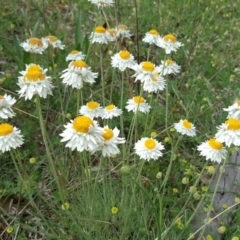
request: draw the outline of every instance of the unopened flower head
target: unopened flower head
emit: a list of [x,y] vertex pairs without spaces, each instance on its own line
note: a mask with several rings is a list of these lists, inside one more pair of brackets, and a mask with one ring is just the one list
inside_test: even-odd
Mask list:
[[111,6],[114,4],[114,0],[87,0],[94,4],[99,8],[101,8]]
[[83,82],[91,83],[89,84],[95,83],[95,78],[97,78],[98,74],[99,73],[93,73],[91,70],[91,69],[84,61],[80,60],[77,60],[70,62],[68,68],[63,71],[63,73],[60,78],[61,78],[63,79],[63,83],[74,88],[81,89],[83,86]]
[[192,137],[196,135],[196,129],[194,125],[192,123],[185,119],[186,120],[182,120],[182,118],[178,123],[174,123],[174,128],[175,128],[177,132],[181,133],[182,135],[186,135]]
[[161,38],[157,30],[153,29],[151,30],[145,34],[144,39],[143,37],[142,41],[150,44],[154,44],[157,45],[158,41],[160,41]]
[[131,39],[129,38],[133,35],[130,33],[130,31],[126,25],[121,24],[119,25],[115,28],[117,33],[117,38],[121,39],[121,40],[125,38]]
[[159,67],[162,75],[175,74],[179,73],[181,68],[181,66],[177,65],[175,61],[168,59],[165,61],[161,61],[161,65]]
[[87,116],[80,116],[65,125],[65,130],[59,135],[64,138],[62,138],[61,142],[67,142],[66,147],[70,148],[71,150],[75,150],[75,149],[80,152],[84,151],[85,150],[90,151],[94,151],[103,140],[102,134],[103,130],[103,129],[97,125],[99,124],[91,118]]
[[20,133],[20,130],[10,124],[6,123],[1,123],[0,126],[0,151],[3,153],[12,149],[15,149],[23,144],[23,137]]
[[111,57],[111,63],[112,67],[117,68],[121,71],[123,71],[127,68],[131,68],[136,63],[132,54],[126,50],[123,50]]
[[106,33],[106,29],[102,26],[97,26],[94,31],[94,32],[91,33],[90,38],[91,43],[95,43],[106,44],[108,43],[108,38]]
[[156,160],[163,155],[162,152],[162,151],[164,148],[164,146],[159,142],[155,139],[151,138],[147,138],[145,137],[135,143],[134,150],[135,148],[135,152],[140,158],[148,161],[152,159],[155,160]]
[[175,52],[177,51],[179,47],[183,46],[183,44],[177,41],[177,38],[172,34],[168,34],[166,35],[162,38],[159,39],[157,45],[158,46],[164,49],[165,49],[166,54],[169,54],[174,51]]
[[67,55],[66,60],[67,61],[82,60],[86,57],[85,56],[81,51],[75,50],[73,50]]
[[102,117],[103,115],[103,109],[98,102],[94,101],[92,101],[88,102],[85,106],[84,104],[80,109],[79,113],[82,115],[88,116],[92,118]]
[[117,31],[114,29],[107,29],[106,31],[106,35],[109,42],[113,42],[117,40]]
[[45,40],[48,44],[48,45],[53,47],[54,48],[64,49],[65,45],[62,44],[61,40],[60,40],[54,36],[53,35],[49,35],[44,38]]
[[222,143],[218,142],[215,138],[213,138],[205,142],[198,146],[198,151],[200,151],[200,155],[206,157],[206,159],[215,162],[220,163],[226,158],[227,152],[225,148],[224,148]]
[[117,207],[112,207],[111,210],[112,214],[117,214],[119,210]]
[[111,104],[107,106],[103,109],[103,114],[102,118],[105,119],[112,119],[113,117],[117,117],[121,115],[123,111],[122,110],[122,109],[117,108],[115,105]]
[[156,74],[152,75],[151,79],[149,80],[144,81],[143,86],[143,90],[148,92],[150,93],[155,92],[155,93],[160,90],[160,91],[164,90],[166,85],[166,80],[158,73],[154,73]]
[[20,94],[20,97],[25,97],[25,100],[29,99],[30,100],[36,94],[43,98],[47,98],[47,95],[52,95],[52,90],[53,86],[51,82],[51,77],[47,76],[46,75],[47,69],[42,69],[39,65],[33,64],[31,64],[26,66],[26,70],[19,73],[23,76],[18,77],[18,84],[20,88],[21,89],[17,92]]
[[10,95],[4,94],[4,96],[0,95],[0,118],[5,119],[11,118],[15,115],[11,107],[12,107],[12,106],[16,101],[16,99],[11,97]]
[[103,129],[103,133],[102,134],[103,140],[98,146],[98,148],[93,152],[98,151],[102,151],[102,155],[105,157],[106,156],[111,157],[109,156],[115,155],[120,153],[120,151],[117,145],[125,143],[125,139],[120,137],[118,137],[120,132],[118,128],[111,129],[107,126],[106,125]]
[[239,120],[235,118],[230,118],[224,123],[217,127],[218,130],[215,136],[218,142],[225,143],[225,145],[228,147],[232,146],[230,145],[232,144],[236,146],[240,146],[240,120]]
[[227,108],[223,108],[223,110],[228,112],[228,114],[227,118],[235,118],[240,120],[240,100],[237,101],[233,104]]
[[133,97],[134,98],[128,100],[127,103],[126,110],[127,108],[128,112],[133,111],[135,114],[138,110],[139,111],[143,113],[148,113],[150,110],[151,106],[147,103],[146,104],[146,100],[142,97],[140,96],[137,96]]
[[23,49],[27,52],[39,54],[42,54],[43,52],[48,46],[47,42],[43,39],[41,39],[33,37],[28,39],[24,42],[19,45],[22,47],[23,47]]

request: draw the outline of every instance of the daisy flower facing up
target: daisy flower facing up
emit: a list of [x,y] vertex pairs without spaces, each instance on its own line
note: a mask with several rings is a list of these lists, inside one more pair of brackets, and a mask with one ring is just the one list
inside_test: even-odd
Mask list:
[[82,52],[77,50],[75,50],[71,51],[68,55],[67,54],[66,61],[83,60],[85,57],[85,56]]
[[102,118],[105,119],[112,119],[113,117],[117,117],[121,115],[122,114],[122,110],[116,107],[116,106],[112,104],[107,106],[103,109],[103,114]]
[[16,102],[16,99],[11,97],[10,95],[4,94],[4,96],[0,95],[0,118],[5,119],[7,119],[13,117],[15,115],[12,109],[11,110],[12,105]]
[[179,122],[174,124],[174,128],[175,128],[177,132],[181,133],[182,135],[186,135],[192,137],[196,135],[196,129],[194,125],[190,122],[185,119],[186,120],[182,120],[182,118]]
[[220,143],[225,143],[225,144],[228,148],[232,144],[236,146],[240,146],[240,120],[234,118],[230,118],[224,123],[218,127],[217,126],[218,131],[215,136],[217,141],[222,142]]
[[132,35],[129,30],[127,26],[122,24],[121,24],[119,25],[115,28],[117,33],[117,38],[120,38],[121,40],[125,38],[131,39],[130,38]]
[[24,42],[19,45],[22,47],[23,47],[23,49],[27,52],[39,54],[42,54],[43,52],[48,46],[47,42],[38,38],[33,37],[35,38],[30,38]]
[[7,151],[10,151],[12,148],[15,149],[23,144],[23,138],[21,134],[20,135],[20,130],[19,130],[15,127],[9,124],[5,123],[1,123],[0,126],[0,151],[3,153]]
[[90,2],[94,4],[98,7],[101,8],[99,7],[103,7],[112,6],[114,4],[114,0],[89,0]]
[[97,78],[98,74],[99,73],[93,73],[91,70],[91,69],[84,61],[80,60],[75,60],[70,63],[67,69],[64,70],[62,76],[59,78],[62,78],[64,84],[71,86],[74,88],[81,89],[83,86],[83,82],[87,82],[91,84],[96,82],[95,81],[94,79]]
[[177,51],[179,47],[183,46],[183,44],[177,41],[177,38],[172,34],[169,34],[165,35],[161,40],[161,37],[158,41],[157,46],[161,47],[161,48],[165,49],[166,54],[170,54],[173,50],[175,52]]
[[142,97],[138,96],[137,96],[133,97],[134,98],[128,100],[126,108],[129,111],[127,112],[133,111],[135,114],[138,110],[139,111],[143,113],[148,113],[150,110],[151,106],[147,103],[146,104],[146,100]]
[[151,80],[148,80],[143,83],[143,90],[149,92],[149,93],[156,92],[159,90],[161,91],[165,89],[166,84],[166,80],[159,74],[157,73],[153,76],[152,76]]
[[52,89],[53,87],[50,80],[50,77],[46,76],[46,73],[47,69],[43,69],[38,65],[34,64],[30,64],[29,66],[28,64],[25,71],[22,71],[19,73],[23,75],[19,77],[18,78],[18,84],[21,89],[17,92],[20,94],[20,97],[25,97],[25,100],[30,99],[28,100],[32,99],[33,95],[37,94],[41,97],[46,98],[48,94],[49,95],[52,95]]
[[130,54],[127,50],[123,50],[111,57],[111,63],[112,67],[117,68],[121,71],[123,71],[127,68],[131,68],[136,63],[132,54]]
[[72,150],[76,150],[75,149],[80,152],[84,151],[85,150],[90,151],[94,151],[103,140],[102,134],[103,130],[102,128],[98,126],[98,123],[87,116],[80,116],[65,125],[65,130],[59,135],[64,138],[60,141],[63,142],[69,142],[65,145]]
[[65,45],[62,44],[61,40],[58,39],[54,36],[51,35],[47,36],[44,38],[45,40],[48,44],[48,45],[53,47],[54,48],[64,49]]
[[204,142],[197,147],[198,151],[200,151],[200,155],[206,157],[206,159],[215,162],[220,163],[226,158],[227,152],[225,148],[224,148],[222,143],[218,142],[215,138],[213,138],[209,140],[205,142]]
[[228,112],[228,114],[227,118],[235,118],[240,120],[240,100],[237,101],[232,105],[227,108],[223,108],[223,110]]
[[141,62],[143,63],[133,65],[132,69],[136,72],[133,76],[134,77],[136,77],[135,81],[139,80],[140,82],[151,81],[153,77],[160,73],[160,68],[155,66],[156,65],[148,61]]
[[101,142],[96,150],[96,151],[100,151],[101,150],[104,157],[106,156],[111,157],[109,156],[115,155],[120,153],[120,151],[117,145],[125,143],[125,139],[123,138],[118,137],[118,136],[120,132],[116,127],[113,130],[108,128],[108,126],[105,126],[102,134],[104,140]]
[[145,36],[142,40],[142,41],[150,44],[154,44],[157,45],[158,41],[160,41],[161,38],[158,32],[159,31],[157,31],[154,29],[151,30],[145,34]]
[[152,159],[155,160],[156,160],[163,155],[161,151],[165,148],[164,147],[161,143],[156,140],[152,138],[147,138],[145,137],[135,143],[134,150],[135,148],[135,152],[140,158],[148,161]]
[[91,33],[90,38],[91,43],[95,43],[106,44],[108,43],[108,38],[106,34],[106,29],[102,26],[97,26],[94,31],[94,32]]
[[85,105],[81,107],[79,112],[80,114],[88,116],[92,118],[102,117],[103,115],[103,109],[98,102],[92,101],[89,102]]
[[180,71],[181,66],[177,65],[175,61],[169,59],[165,61],[161,61],[161,65],[159,67],[162,75],[175,74],[179,73]]
[[117,33],[115,29],[110,29],[106,30],[106,35],[109,42],[112,42],[117,40]]

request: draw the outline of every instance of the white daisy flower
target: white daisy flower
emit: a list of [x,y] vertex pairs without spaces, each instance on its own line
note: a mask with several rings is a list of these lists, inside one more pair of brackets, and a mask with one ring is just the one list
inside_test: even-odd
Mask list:
[[102,117],[103,115],[103,109],[98,102],[92,101],[89,102],[85,105],[82,106],[79,111],[80,114],[91,117],[92,118]]
[[67,54],[66,61],[83,60],[85,57],[85,56],[82,52],[77,50],[75,50],[71,51],[68,55]]
[[95,81],[94,79],[97,78],[98,74],[99,73],[93,73],[91,70],[91,69],[84,61],[80,60],[76,60],[71,62],[70,61],[68,68],[63,71],[63,73],[60,78],[64,79],[63,80],[63,83],[74,88],[81,89],[83,86],[83,82],[87,82],[91,84],[96,82]]
[[12,109],[13,108],[11,108],[14,103],[15,105],[16,99],[11,97],[10,95],[4,94],[4,96],[0,95],[0,118],[5,119],[12,118],[15,114]]
[[23,47],[23,49],[27,52],[39,54],[42,54],[43,52],[48,46],[47,42],[42,39],[37,38],[33,37],[28,39],[24,42],[19,45],[22,47]]
[[133,35],[130,33],[130,31],[126,25],[121,24],[119,25],[115,28],[117,33],[117,37],[121,39],[121,40],[125,38],[131,39],[129,38]]
[[237,101],[232,105],[227,108],[223,108],[223,110],[228,112],[228,114],[227,118],[235,118],[240,120],[240,100]]
[[214,138],[213,138],[209,140],[205,142],[204,142],[197,147],[198,151],[200,151],[200,155],[206,157],[206,159],[215,162],[220,163],[225,159],[227,154],[227,150],[223,147],[223,144],[219,142]]
[[194,125],[190,122],[185,119],[186,120],[182,120],[182,118],[178,123],[174,123],[174,128],[175,128],[177,132],[181,133],[182,135],[186,135],[192,137],[196,135],[196,129]]
[[138,96],[137,96],[133,97],[134,98],[128,100],[127,103],[126,110],[127,108],[128,112],[133,111],[135,114],[138,110],[139,111],[143,113],[148,113],[150,110],[151,106],[147,103],[146,104],[146,100],[142,97]]
[[123,111],[115,106],[115,105],[112,104],[107,106],[102,110],[104,111],[103,114],[102,118],[105,119],[112,119],[113,117],[117,117],[121,115]]
[[101,7],[105,7],[112,6],[114,4],[114,0],[87,0],[94,4],[99,8]]
[[172,34],[168,34],[163,37],[164,38],[159,38],[157,45],[158,46],[164,49],[165,49],[166,54],[170,54],[173,50],[175,52],[177,51],[179,47],[183,46],[184,45],[180,42],[178,42],[176,37]]
[[106,29],[102,26],[97,26],[94,31],[94,32],[91,33],[90,38],[91,43],[95,43],[106,44],[108,43],[108,38],[106,34]]
[[102,133],[103,133],[103,129],[102,128],[98,126],[98,123],[87,116],[79,116],[73,120],[65,125],[65,130],[59,135],[64,138],[60,141],[63,142],[69,142],[65,145],[72,150],[76,150],[75,149],[80,152],[84,151],[85,150],[90,151],[94,151],[103,140]]
[[109,156],[115,155],[120,153],[120,151],[117,145],[125,143],[125,139],[123,138],[118,137],[120,132],[116,126],[113,130],[108,128],[108,126],[105,126],[102,134],[104,141],[101,142],[98,146],[98,147],[93,153],[96,151],[102,151],[102,155],[105,157],[106,156],[111,157]]
[[158,41],[161,41],[158,39],[162,39],[161,38],[157,30],[153,29],[151,30],[145,34],[144,39],[143,37],[142,41],[150,44],[154,44],[157,45]]
[[147,138],[145,137],[135,143],[134,150],[135,148],[135,152],[140,158],[148,161],[152,159],[155,160],[156,160],[163,155],[161,151],[165,148],[164,147],[161,143],[156,140],[152,138]]
[[151,81],[153,77],[154,77],[158,74],[160,74],[160,68],[155,66],[156,65],[151,62],[147,61],[145,61],[138,64],[136,64],[131,67],[136,73],[132,76],[136,78],[135,81],[139,80],[142,83],[146,81]]
[[179,73],[181,68],[181,66],[177,65],[175,61],[169,59],[165,61],[161,61],[161,65],[159,67],[162,75],[175,74]]
[[240,120],[234,118],[230,118],[224,123],[217,127],[218,131],[215,136],[216,140],[222,143],[226,143],[224,144],[228,147],[232,146],[230,145],[232,144],[236,146],[240,146]]
[[106,31],[106,35],[109,42],[112,42],[117,40],[117,33],[115,29],[107,29]]
[[54,48],[64,49],[65,45],[62,44],[61,40],[57,39],[56,37],[52,35],[49,35],[44,38],[46,41],[47,41],[48,45],[53,47]]
[[20,97],[25,97],[25,100],[30,99],[28,100],[32,99],[33,95],[37,94],[41,97],[46,99],[47,95],[52,95],[52,90],[53,86],[50,80],[52,78],[48,76],[46,76],[46,73],[47,69],[43,69],[38,65],[34,64],[30,64],[29,66],[28,64],[25,71],[21,71],[20,74],[23,76],[18,77],[18,84],[20,88],[21,89],[17,92],[20,94]]
[[121,71],[123,71],[127,68],[129,68],[133,67],[134,63],[135,65],[136,63],[132,54],[130,54],[127,50],[123,50],[111,57],[111,63],[112,67],[117,68]]
[[20,133],[20,130],[13,126],[7,123],[1,123],[0,126],[0,151],[3,153],[7,151],[10,151],[12,148],[15,149],[23,144],[23,137]]
[[166,84],[166,80],[159,74],[157,73],[153,76],[152,76],[151,80],[148,80],[144,81],[143,86],[143,90],[149,92],[149,93],[156,92],[159,90],[161,91],[165,89]]

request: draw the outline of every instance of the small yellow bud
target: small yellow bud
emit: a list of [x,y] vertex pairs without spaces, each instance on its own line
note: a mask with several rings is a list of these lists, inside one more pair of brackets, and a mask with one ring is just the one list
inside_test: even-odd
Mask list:
[[184,177],[182,180],[182,184],[186,184],[185,185],[189,183],[189,178],[188,177]]
[[150,136],[153,138],[155,138],[157,135],[157,133],[155,132],[151,132]]
[[222,226],[218,228],[218,232],[221,234],[222,234],[226,231],[226,227],[224,226]]
[[117,207],[112,207],[111,210],[112,214],[117,214],[119,210],[118,209]]
[[215,174],[215,170],[214,166],[208,166],[207,169],[208,173],[212,175]]
[[7,227],[7,231],[6,229],[7,233],[12,233],[13,232],[13,228],[11,226]]
[[156,176],[157,179],[161,179],[162,177],[162,172],[158,172]]
[[62,210],[68,210],[70,206],[69,203],[65,202],[67,203],[63,203],[61,206]]
[[178,193],[178,189],[176,188],[171,189],[173,190],[173,193]]
[[32,158],[29,159],[29,161],[32,165],[33,164],[36,162],[36,159],[32,157]]

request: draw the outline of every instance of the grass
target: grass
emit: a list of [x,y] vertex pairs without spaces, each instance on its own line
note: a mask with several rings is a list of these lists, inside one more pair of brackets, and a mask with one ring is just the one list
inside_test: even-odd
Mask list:
[[[196,208],[202,204],[207,207],[211,202],[209,185],[213,176],[208,170],[212,163],[199,156],[197,145],[216,134],[216,127],[226,120],[226,113],[221,109],[232,104],[239,96],[239,81],[240,73],[235,70],[239,68],[239,49],[240,25],[239,21],[240,7],[238,2],[218,0],[176,1],[172,0],[152,1],[122,1],[116,0],[114,6],[104,9],[104,13],[95,6],[86,0],[56,1],[13,1],[1,1],[0,28],[0,94],[8,93],[18,99],[13,109],[16,114],[9,122],[20,129],[24,137],[24,145],[15,151],[0,153],[1,166],[0,171],[0,239],[70,239],[103,240],[165,239],[186,239],[197,230],[192,221],[197,212]],[[120,50],[118,44],[90,45],[89,36],[95,26],[106,24],[105,14],[111,27],[121,23],[128,26],[134,36],[124,44],[139,62],[146,61],[149,52],[149,60],[158,66],[165,57],[164,51],[147,45],[141,40],[145,33],[154,28],[164,35],[168,33],[174,33],[184,45],[175,53],[170,55],[181,67],[181,73],[168,78],[167,82],[168,86],[167,90],[156,94],[144,94],[145,99],[152,105],[152,111],[147,115],[139,113],[135,115],[124,110],[122,132],[128,140],[125,146],[126,151],[121,147],[121,153],[113,158],[103,158],[99,153],[91,155],[87,152],[70,151],[61,140],[59,135],[63,130],[63,125],[76,117],[78,92],[62,85],[60,77],[67,65],[65,58],[72,49],[82,50],[87,56],[87,63],[93,71],[100,74],[94,86],[85,85],[81,94],[80,106],[93,99],[102,105],[111,102],[120,107],[124,108],[128,99],[138,93],[138,85],[133,83],[133,71],[121,73],[110,66],[111,56]],[[25,65],[35,61],[47,70],[55,87],[53,96],[39,100],[48,137],[43,141],[36,104],[38,98],[26,101],[17,95],[19,71],[25,70]],[[43,37],[49,34],[56,35],[66,46],[64,50],[52,52],[49,48],[43,54],[35,57],[23,51],[19,44],[32,36]],[[142,137],[149,137],[155,131],[159,140],[165,145],[164,155],[156,161],[142,162],[133,152],[134,143]],[[232,239],[240,236],[239,219],[239,210],[230,211],[232,222],[220,222],[219,226],[226,225],[226,232],[221,235],[221,239]],[[197,136],[193,138],[180,136],[176,131],[172,131],[173,124],[181,119],[187,118],[197,127]],[[202,233],[202,238],[196,236],[192,239],[212,239],[220,239],[215,231]],[[122,127],[118,120],[108,121],[109,127]],[[32,158],[36,158],[35,164],[28,161]],[[119,210],[112,214],[113,206]],[[46,151],[47,146],[50,150],[50,158]],[[102,120],[98,119],[100,126],[104,124]],[[135,118],[135,126],[130,125]],[[188,191],[196,187],[197,191]],[[214,165],[216,172],[219,167]]]

